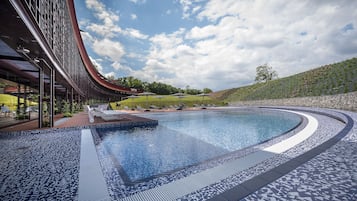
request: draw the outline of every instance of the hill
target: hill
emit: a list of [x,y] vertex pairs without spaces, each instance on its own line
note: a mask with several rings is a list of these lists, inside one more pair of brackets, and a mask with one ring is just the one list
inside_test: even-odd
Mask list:
[[352,92],[353,91],[357,91],[357,58],[354,58],[336,63],[327,65],[308,71],[287,77],[274,80],[264,83],[259,83],[247,86],[215,92],[212,96],[218,99],[230,102],[235,101],[263,100],[266,99],[275,99],[299,97],[316,96],[329,95]]
[[161,95],[157,96],[139,96],[135,98],[131,98],[118,102],[114,102],[110,103],[112,108],[115,109],[124,109],[125,107],[134,108],[138,106],[145,108],[152,106],[158,107],[161,108],[166,108],[176,106],[183,104],[187,107],[192,107],[196,105],[213,105],[222,106],[224,103],[215,99],[213,99],[210,97],[195,95],[187,95],[179,97],[178,96],[170,95]]

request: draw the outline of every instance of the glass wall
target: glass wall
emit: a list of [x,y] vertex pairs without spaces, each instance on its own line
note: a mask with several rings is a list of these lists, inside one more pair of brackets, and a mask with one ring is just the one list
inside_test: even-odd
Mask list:
[[0,117],[0,128],[6,127],[15,124],[38,119],[38,90],[15,82],[0,78],[0,104],[1,108]]

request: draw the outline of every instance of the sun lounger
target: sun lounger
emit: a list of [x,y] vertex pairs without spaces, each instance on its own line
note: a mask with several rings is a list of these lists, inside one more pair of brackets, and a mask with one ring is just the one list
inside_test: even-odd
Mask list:
[[108,121],[119,120],[123,119],[123,114],[128,114],[124,112],[121,112],[113,110],[103,110],[102,113],[102,115],[100,116],[104,121]]
[[148,108],[153,109],[158,109],[160,108],[155,105],[152,105]]
[[182,110],[184,107],[184,105],[181,105],[177,107],[176,110]]
[[140,106],[136,106],[136,110],[139,111],[143,111],[144,109]]
[[86,107],[86,111],[88,112],[89,121],[90,123],[94,123],[94,118],[93,109],[89,107],[91,106],[87,105]]
[[119,120],[123,119],[122,115],[128,113],[111,110],[107,110],[108,105],[106,104],[102,104],[104,105],[98,105],[98,107],[96,108],[91,108],[91,107],[87,105],[88,114],[90,123],[94,123],[94,117],[99,117],[103,119],[104,121],[108,121]]

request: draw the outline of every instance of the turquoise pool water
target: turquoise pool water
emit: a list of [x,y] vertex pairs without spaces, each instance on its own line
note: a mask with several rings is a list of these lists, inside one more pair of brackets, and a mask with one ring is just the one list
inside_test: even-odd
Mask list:
[[301,117],[295,114],[281,111],[263,110],[259,109],[255,110],[231,110],[203,111],[164,113],[154,113],[140,115],[149,118],[159,120],[159,125],[156,127],[134,128],[126,130],[120,130],[113,128],[98,128],[97,131],[103,143],[122,176],[125,181],[130,183],[137,182],[160,176],[193,165],[198,164],[210,159],[263,142],[286,132],[296,127],[301,121]]

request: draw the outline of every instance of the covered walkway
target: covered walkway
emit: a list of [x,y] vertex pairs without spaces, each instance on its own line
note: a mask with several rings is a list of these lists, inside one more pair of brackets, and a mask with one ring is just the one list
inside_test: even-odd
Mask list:
[[[128,114],[122,115],[123,118],[121,120],[105,121],[101,118],[97,117],[95,117],[95,122],[90,124],[87,112],[80,112],[73,115],[73,117],[65,118],[64,118],[62,114],[56,115],[54,117],[54,127],[52,128],[74,128],[89,127],[98,125],[109,124],[114,124],[120,122],[130,122],[143,121],[143,118],[136,116]],[[37,130],[37,123],[36,119],[31,121],[23,122],[17,122],[16,124],[0,129],[0,134],[1,136],[1,132],[7,132],[26,131]],[[43,130],[48,129],[46,128],[42,128]],[[15,121],[17,120],[12,120]]]
[[[97,100],[103,102],[116,101],[128,95],[137,93],[136,90],[113,84],[97,71],[86,52],[81,36],[76,17],[73,0],[59,1],[19,0],[5,0],[0,2],[0,17],[2,21],[0,29],[0,93],[17,97],[17,102],[12,104],[12,109],[16,114],[16,119],[26,119],[26,110],[31,103],[38,110],[37,121],[37,128],[54,127],[54,116],[59,113],[73,113],[76,108],[81,111],[81,106],[85,103],[90,103]],[[66,109],[65,104],[69,105]]]

